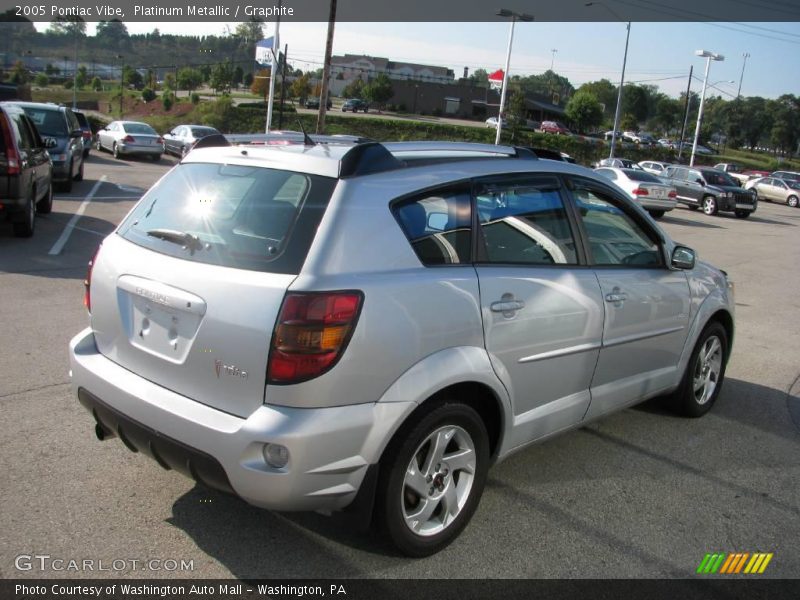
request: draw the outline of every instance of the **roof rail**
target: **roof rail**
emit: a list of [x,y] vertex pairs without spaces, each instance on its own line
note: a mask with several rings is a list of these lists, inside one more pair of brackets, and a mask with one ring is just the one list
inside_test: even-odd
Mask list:
[[397,169],[412,165],[429,164],[475,159],[512,158],[537,160],[536,154],[527,148],[463,142],[431,141],[417,141],[415,142],[395,142],[360,144],[349,150],[341,160],[340,177],[351,177]]

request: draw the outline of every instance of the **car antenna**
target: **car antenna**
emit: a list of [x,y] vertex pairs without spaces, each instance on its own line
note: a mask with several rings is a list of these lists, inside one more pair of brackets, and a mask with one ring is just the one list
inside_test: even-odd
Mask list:
[[297,119],[297,122],[303,134],[304,140],[304,145],[311,146],[318,145],[313,140],[307,133],[300,119]]

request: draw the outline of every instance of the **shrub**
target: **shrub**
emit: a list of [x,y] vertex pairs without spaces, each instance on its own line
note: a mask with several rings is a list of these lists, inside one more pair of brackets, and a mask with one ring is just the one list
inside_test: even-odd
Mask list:
[[200,97],[198,93],[194,92],[192,92],[190,96],[190,100],[192,104],[196,106],[200,101]]
[[72,79],[68,79],[64,81],[63,86],[66,89],[72,89],[73,87],[73,81]]
[[142,90],[141,95],[142,99],[146,102],[150,102],[156,99],[156,94],[150,87],[146,87]]
[[170,111],[174,103],[174,95],[170,90],[166,90],[162,95],[162,103],[165,111]]
[[48,86],[49,82],[49,78],[46,74],[42,73],[41,73],[36,76],[35,80],[35,84],[40,87],[44,87]]

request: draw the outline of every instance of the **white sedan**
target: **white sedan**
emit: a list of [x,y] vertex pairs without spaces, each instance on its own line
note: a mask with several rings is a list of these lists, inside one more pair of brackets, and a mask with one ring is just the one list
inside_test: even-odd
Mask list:
[[485,123],[487,128],[492,128],[496,129],[498,125],[499,120],[503,128],[507,127],[507,123],[504,119],[500,119],[497,117],[491,117],[486,119]]
[[674,187],[663,182],[654,175],[643,170],[638,169],[616,168],[603,167],[595,169],[595,171],[612,181],[632,198],[636,202],[649,212],[653,218],[660,218],[665,212],[673,210],[677,204],[677,193]]
[[156,161],[160,160],[164,149],[164,140],[151,126],[145,123],[132,121],[113,121],[105,128],[98,131],[96,141],[96,150],[108,150],[118,159],[125,155],[149,156]]

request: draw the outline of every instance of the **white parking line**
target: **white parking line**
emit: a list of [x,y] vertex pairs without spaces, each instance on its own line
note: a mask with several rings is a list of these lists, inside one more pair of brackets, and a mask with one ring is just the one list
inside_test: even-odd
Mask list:
[[70,220],[59,238],[50,250],[48,255],[58,255],[62,251],[78,221],[83,214],[99,188],[106,180],[107,176],[103,175],[95,184]]

